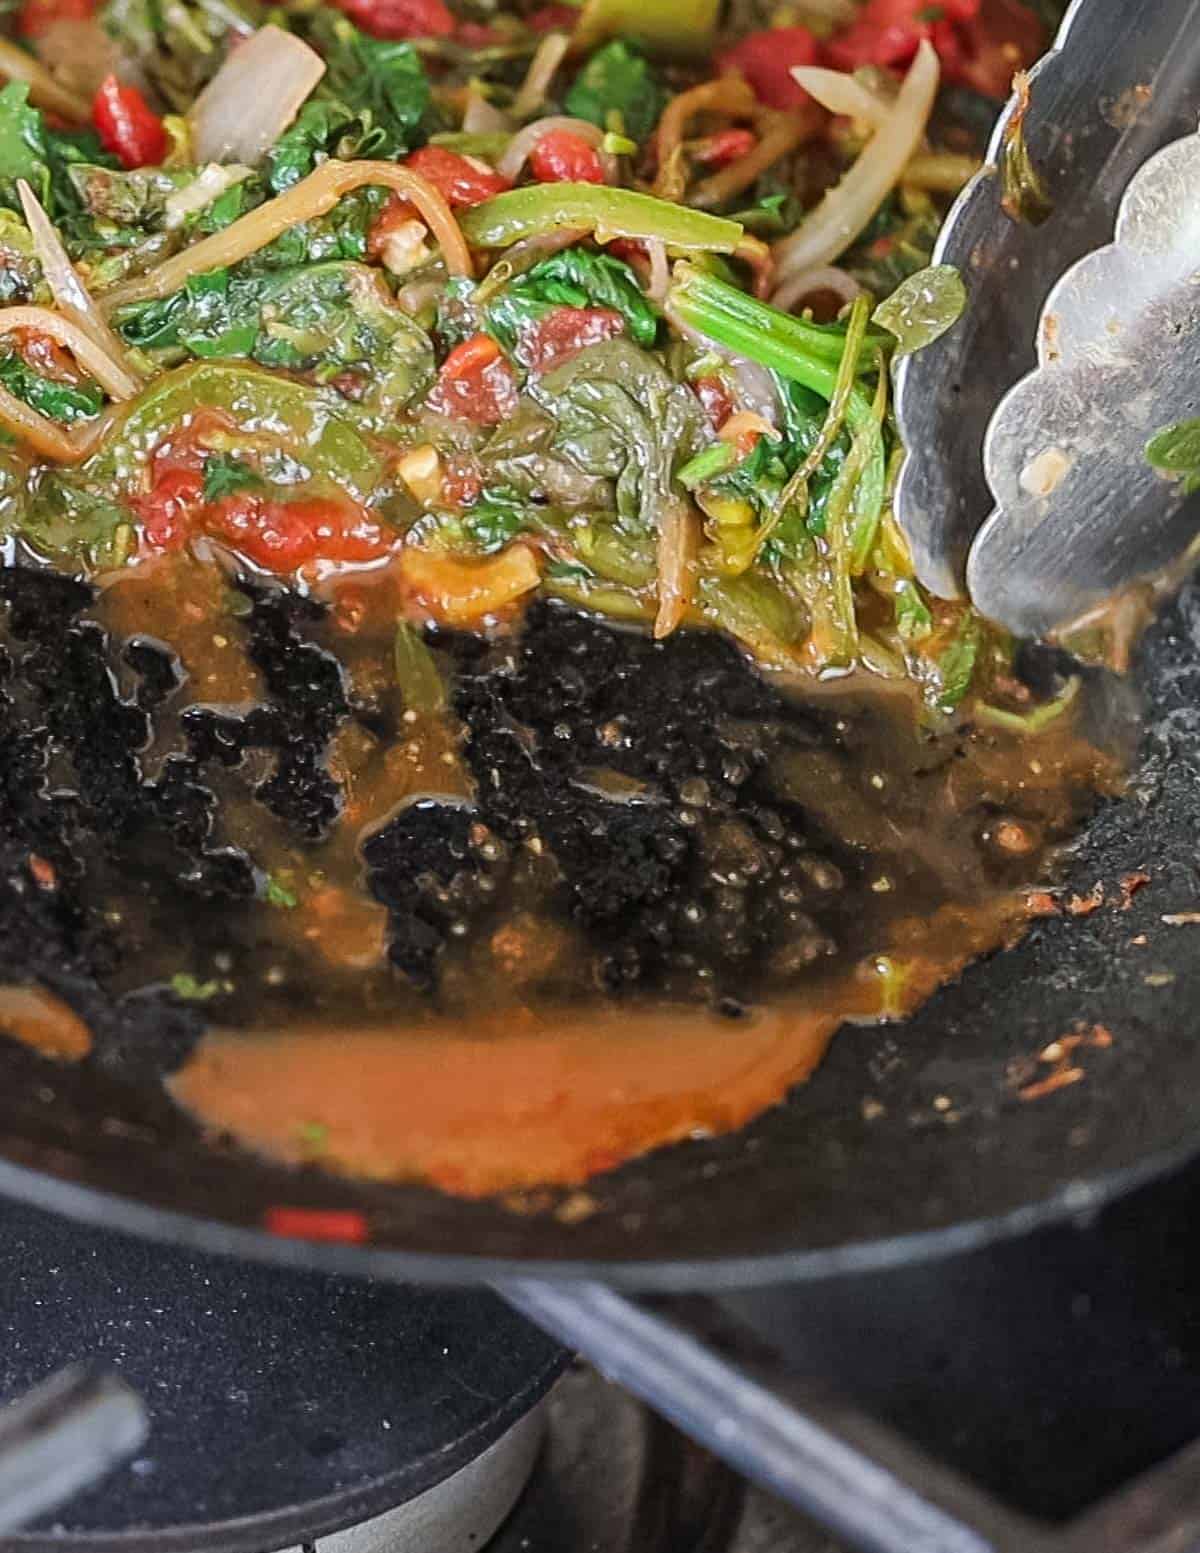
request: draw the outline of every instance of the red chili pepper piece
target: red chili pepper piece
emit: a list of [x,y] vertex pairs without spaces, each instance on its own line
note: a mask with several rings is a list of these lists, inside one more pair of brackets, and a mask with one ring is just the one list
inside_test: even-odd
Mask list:
[[487,334],[477,334],[455,347],[450,353],[441,369],[438,382],[428,399],[430,407],[441,413],[472,421],[480,425],[496,425],[515,413],[518,402],[518,391],[512,371],[495,341]]
[[716,376],[706,376],[696,380],[692,386],[714,430],[719,431],[733,412],[734,406],[732,398],[723,380]]
[[425,146],[407,158],[406,166],[432,183],[452,207],[468,209],[512,188],[510,181],[478,159],[467,157],[438,146]]
[[748,34],[718,56],[719,67],[724,71],[737,71],[742,74],[761,102],[770,107],[782,110],[798,108],[808,100],[807,95],[789,74],[794,67],[812,65],[818,62],[819,54],[818,42],[812,33],[805,27],[781,27]]
[[720,168],[740,159],[750,153],[758,143],[757,136],[748,128],[730,127],[707,137],[692,150],[693,159],[702,165]]
[[533,147],[529,159],[530,172],[538,182],[572,182],[601,183],[605,182],[604,165],[598,152],[578,135],[566,130],[553,130],[542,136]]
[[264,1226],[269,1233],[280,1237],[329,1242],[361,1244],[370,1240],[369,1225],[364,1215],[356,1210],[315,1209],[281,1206],[273,1206],[266,1210],[263,1219]]
[[21,36],[29,38],[40,36],[56,23],[62,21],[78,21],[90,19],[94,11],[96,0],[25,0],[17,15],[16,28]]
[[610,308],[577,308],[563,305],[552,310],[521,338],[518,349],[521,360],[531,371],[546,372],[586,348],[614,338],[624,332],[625,322],[621,314]]
[[423,37],[447,37],[454,33],[456,25],[455,19],[443,0],[335,0],[341,10],[362,30],[377,38],[396,40]]
[[168,138],[161,119],[154,113],[136,87],[123,84],[112,73],[102,81],[93,101],[93,117],[101,140],[106,149],[116,155],[126,169],[160,164],[167,153]]

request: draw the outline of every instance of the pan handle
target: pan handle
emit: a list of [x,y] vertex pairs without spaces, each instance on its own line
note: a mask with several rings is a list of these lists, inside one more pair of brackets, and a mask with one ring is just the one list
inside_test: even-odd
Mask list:
[[69,1499],[137,1449],[148,1433],[148,1419],[142,1402],[122,1379],[83,1365],[67,1367],[0,1411],[0,1536],[4,1536]]

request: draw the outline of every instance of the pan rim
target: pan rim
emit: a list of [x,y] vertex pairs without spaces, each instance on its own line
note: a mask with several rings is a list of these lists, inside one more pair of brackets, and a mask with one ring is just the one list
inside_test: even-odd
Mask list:
[[1199,1133],[1129,1165],[1060,1185],[1046,1196],[989,1217],[965,1219],[939,1227],[803,1250],[688,1258],[616,1258],[609,1260],[475,1255],[408,1250],[393,1246],[303,1240],[153,1204],[0,1157],[0,1195],[99,1228],[235,1259],[418,1285],[491,1286],[503,1295],[506,1283],[604,1284],[627,1293],[674,1294],[701,1291],[716,1293],[781,1283],[812,1283],[946,1259],[1074,1220],[1084,1224],[1112,1202],[1182,1168],[1200,1154]]

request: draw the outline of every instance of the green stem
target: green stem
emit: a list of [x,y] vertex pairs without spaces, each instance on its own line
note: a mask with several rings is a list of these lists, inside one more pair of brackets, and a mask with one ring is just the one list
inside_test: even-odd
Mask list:
[[511,190],[462,213],[459,223],[468,242],[475,248],[503,248],[529,237],[564,228],[586,228],[601,243],[616,237],[660,240],[674,252],[735,252],[744,234],[739,222],[675,204],[636,191],[584,183],[553,183],[532,185]]

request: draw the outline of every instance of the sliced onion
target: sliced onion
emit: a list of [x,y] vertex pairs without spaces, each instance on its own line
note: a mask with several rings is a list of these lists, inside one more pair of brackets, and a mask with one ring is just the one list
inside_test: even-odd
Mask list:
[[844,303],[851,303],[864,289],[846,270],[833,266],[818,266],[791,276],[780,285],[770,298],[772,305],[784,311],[791,311],[804,299],[817,293],[832,293]]
[[657,551],[657,591],[658,607],[652,634],[657,640],[667,637],[680,625],[691,601],[695,585],[694,564],[698,541],[696,513],[690,501],[672,497],[660,515]]
[[757,414],[775,430],[778,426],[780,409],[778,393],[774,377],[769,370],[743,356],[731,353],[707,336],[685,324],[668,307],[667,316],[674,331],[698,346],[704,352],[719,356],[729,369],[735,382],[739,407]]
[[660,305],[665,301],[670,283],[670,269],[665,245],[661,239],[650,238],[645,240],[645,246],[650,265],[647,292],[649,298]]
[[772,115],[756,145],[745,155],[701,181],[691,192],[688,202],[700,208],[718,207],[751,186],[777,161],[817,134],[826,121],[824,113],[811,103],[792,113]]
[[856,162],[794,233],[776,244],[774,250],[782,278],[835,261],[867,227],[881,203],[901,177],[904,168],[921,143],[936,96],[940,73],[938,57],[931,45],[923,39],[885,124],[878,128]]
[[410,169],[389,162],[369,160],[348,163],[330,159],[290,189],[235,221],[227,228],[204,239],[145,274],[113,288],[103,296],[106,313],[133,303],[170,296],[195,274],[232,265],[258,251],[296,225],[328,213],[345,194],[361,186],[375,184],[391,188],[414,205],[439,245],[449,273],[469,277],[474,273],[470,251],[444,196],[425,178]]
[[61,85],[39,61],[9,41],[0,37],[0,74],[10,79],[25,82],[29,88],[29,97],[35,106],[52,111],[73,124],[91,124],[91,105]]
[[565,131],[584,141],[598,151],[604,168],[605,180],[610,183],[614,180],[616,170],[615,159],[602,150],[604,134],[599,127],[583,119],[565,116],[549,116],[531,122],[515,135],[496,165],[496,170],[512,183],[516,181],[535,145],[547,134],[557,131]]
[[508,116],[493,105],[476,86],[472,86],[468,90],[461,128],[464,133],[475,134],[490,134],[511,133],[513,126]]
[[115,397],[127,398],[136,393],[143,380],[142,375],[130,361],[125,347],[111,328],[76,272],[53,225],[27,182],[18,178],[17,187],[24,214],[44,276],[60,314],[80,329],[110,364],[113,372],[112,382],[121,386],[108,389]]
[[321,57],[297,36],[268,23],[232,49],[214,77],[194,102],[188,116],[192,130],[196,159],[200,162],[257,162],[288,127],[327,69]]
[[566,55],[570,41],[566,33],[550,32],[540,42],[533,56],[524,80],[512,105],[511,114],[517,120],[527,119],[542,107],[554,76]]
[[719,112],[738,117],[754,118],[759,105],[754,93],[741,76],[731,75],[710,80],[673,97],[662,114],[656,132],[658,171],[653,190],[657,197],[676,202],[681,200],[685,190],[686,176],[682,155],[683,138],[688,124],[696,114],[706,111]]
[[0,336],[23,330],[29,330],[50,338],[70,352],[80,366],[114,399],[123,400],[134,396],[140,385],[75,322],[52,310],[37,306],[16,306],[0,310]]
[[848,117],[867,124],[873,130],[881,128],[889,119],[892,106],[872,91],[853,74],[817,66],[792,67],[791,73],[796,82],[817,102],[832,114]]

